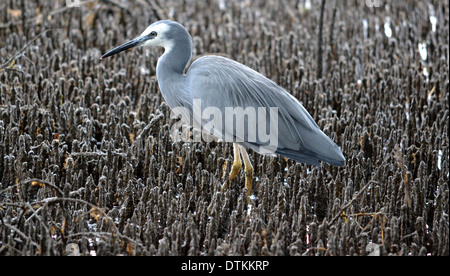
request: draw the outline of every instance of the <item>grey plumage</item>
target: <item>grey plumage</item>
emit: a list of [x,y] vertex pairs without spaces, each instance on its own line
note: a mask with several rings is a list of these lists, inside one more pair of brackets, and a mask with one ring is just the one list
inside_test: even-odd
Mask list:
[[[141,36],[106,53],[102,58],[109,56],[134,46],[161,46],[165,48],[165,53],[159,58],[157,66],[157,78],[162,95],[171,109],[182,106],[188,109],[192,116],[194,99],[201,99],[202,110],[208,107],[215,107],[225,113],[225,107],[254,107],[278,107],[278,146],[275,153],[300,162],[318,166],[323,161],[336,166],[341,166],[345,165],[345,159],[339,147],[321,131],[311,116],[299,102],[283,88],[249,67],[227,58],[218,56],[204,56],[194,61],[186,73],[184,73],[186,67],[191,58],[192,48],[191,37],[184,27],[176,22],[164,20],[156,22],[149,26]],[[223,139],[227,134],[241,140],[236,143],[259,152],[265,145],[260,140],[250,141],[247,133],[241,137],[237,137],[235,129],[231,126],[222,123],[222,129],[214,129],[212,134]],[[245,125],[255,123],[246,117]],[[206,121],[202,120],[199,124],[204,125]]]

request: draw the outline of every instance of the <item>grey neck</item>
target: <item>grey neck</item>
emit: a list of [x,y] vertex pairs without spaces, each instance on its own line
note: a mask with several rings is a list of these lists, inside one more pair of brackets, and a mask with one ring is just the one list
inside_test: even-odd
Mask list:
[[[189,34],[187,37],[176,39],[172,42],[172,47],[166,47],[165,52],[159,59],[157,65],[157,76],[159,87],[164,98],[169,107],[173,109],[175,107],[182,106],[191,109],[192,107],[192,97],[186,88],[186,83],[184,71],[191,58],[192,52],[192,45]],[[182,39],[182,41],[177,41]]]

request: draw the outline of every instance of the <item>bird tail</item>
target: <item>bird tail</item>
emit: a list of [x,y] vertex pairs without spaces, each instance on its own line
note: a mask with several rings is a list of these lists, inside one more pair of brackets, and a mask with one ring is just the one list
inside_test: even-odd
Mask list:
[[277,149],[276,153],[299,162],[305,163],[316,166],[320,166],[319,160],[336,166],[345,166],[345,158],[342,153],[338,146],[327,136],[320,130],[316,131],[303,130],[302,134],[302,138],[303,142],[299,149],[293,149],[285,146],[281,148]]
[[280,155],[296,161],[302,163],[304,163],[315,166],[319,166],[321,165],[319,161],[323,161],[332,165],[339,166],[341,167],[345,165],[345,159],[341,152],[340,155],[342,156],[331,157],[327,156],[319,155],[313,152],[307,150],[305,151],[297,151],[289,149],[279,149],[275,152]]
[[[271,153],[278,154],[301,163],[304,163],[315,166],[320,166],[322,161],[333,165],[341,167],[345,165],[345,158],[340,149],[334,142],[319,129],[303,129],[301,137],[302,143],[294,145],[289,143],[285,138],[282,143],[279,138],[280,145]],[[250,148],[261,154],[269,154],[270,151],[264,150],[264,146],[258,143],[245,142],[239,143],[246,147]]]

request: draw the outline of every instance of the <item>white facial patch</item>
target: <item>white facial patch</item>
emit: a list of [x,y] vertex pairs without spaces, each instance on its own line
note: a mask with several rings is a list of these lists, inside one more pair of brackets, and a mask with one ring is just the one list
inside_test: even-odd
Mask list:
[[142,34],[141,35],[141,36],[145,36],[149,35],[153,31],[157,33],[156,37],[155,37],[144,42],[143,46],[151,47],[152,46],[160,46],[165,48],[166,52],[170,51],[172,47],[172,43],[166,39],[165,38],[165,33],[169,31],[170,27],[168,24],[164,23],[158,23],[160,24],[153,25],[153,24],[146,28]]
[[159,37],[159,34],[163,34],[170,29],[170,26],[168,24],[164,23],[161,23],[157,24],[153,24],[146,28],[142,34],[140,35],[142,36],[150,34],[153,31],[157,32]]

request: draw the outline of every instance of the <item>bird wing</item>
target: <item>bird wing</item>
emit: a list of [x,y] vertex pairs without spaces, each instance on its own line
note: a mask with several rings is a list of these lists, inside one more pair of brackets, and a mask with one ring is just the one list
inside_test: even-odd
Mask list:
[[[254,70],[228,58],[216,56],[205,56],[194,61],[186,75],[188,84],[194,100],[201,100],[202,111],[209,107],[215,107],[224,114],[227,107],[232,108],[241,107],[245,109],[249,107],[255,108],[262,107],[266,108],[268,114],[270,106],[278,108],[278,137],[276,153],[280,154],[298,161],[314,165],[319,165],[319,159],[330,163],[327,156],[329,150],[338,151],[342,155],[337,147],[319,128],[311,116],[299,102],[283,88]],[[261,147],[266,145],[258,140],[249,142],[248,134],[242,134],[236,133],[236,126],[222,123],[219,127],[215,128],[212,134],[222,139],[230,136],[244,142],[240,143],[261,153]],[[254,118],[245,117],[245,124],[250,125],[259,123],[258,116]],[[203,126],[209,121],[204,118],[199,122]],[[266,124],[266,132],[268,126],[271,122]]]

